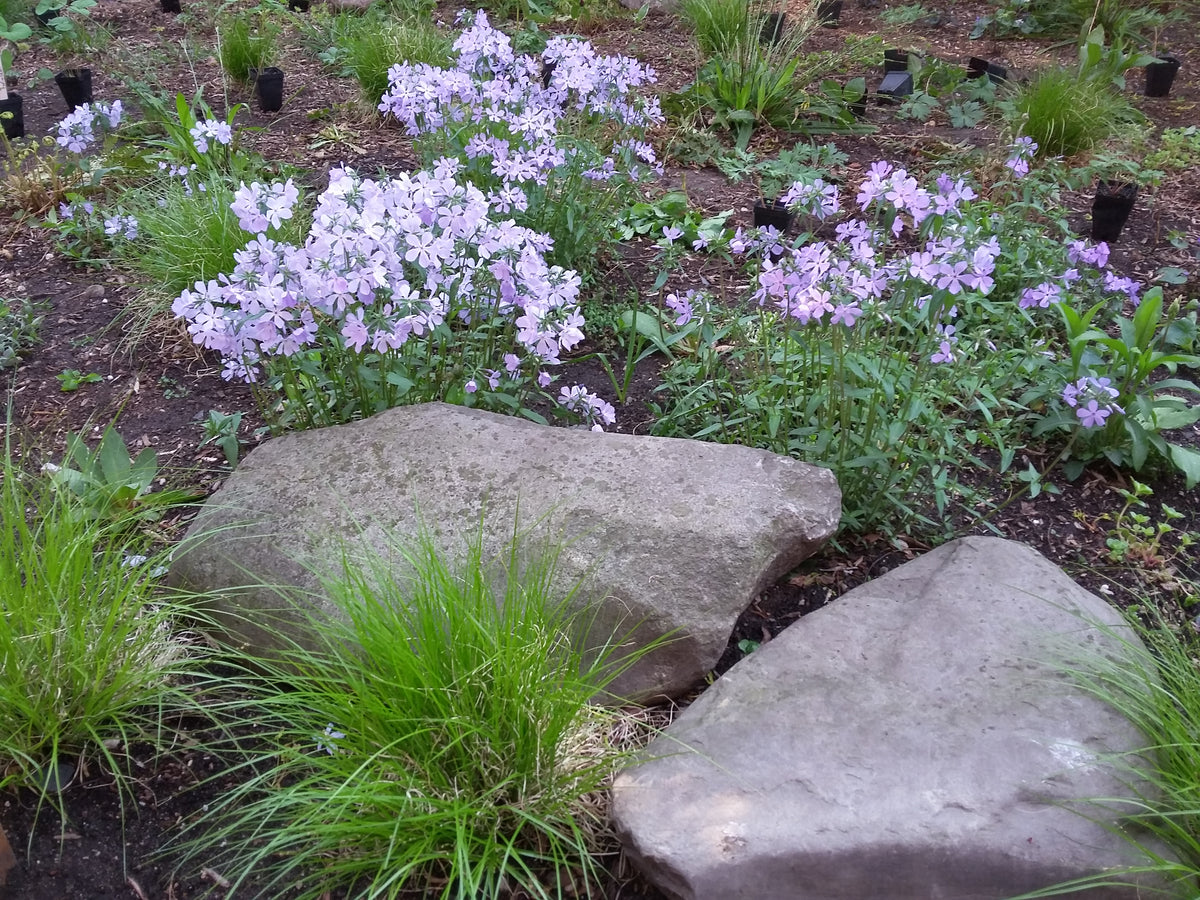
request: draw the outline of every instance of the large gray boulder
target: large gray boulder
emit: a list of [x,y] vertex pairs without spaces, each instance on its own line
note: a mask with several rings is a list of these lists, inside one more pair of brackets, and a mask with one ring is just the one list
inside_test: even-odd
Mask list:
[[[315,571],[335,571],[345,542],[387,549],[389,530],[402,540],[415,540],[422,520],[449,554],[461,552],[464,537],[482,529],[483,549],[489,557],[511,541],[518,510],[522,528],[542,519],[541,531],[566,544],[559,561],[563,590],[582,579],[581,605],[599,604],[588,641],[592,646],[637,628],[634,644],[671,634],[672,640],[622,675],[612,688],[626,697],[674,696],[700,680],[719,659],[738,616],[756,595],[820,547],[834,533],[840,517],[840,494],[831,472],[770,453],[744,447],[546,427],[527,421],[441,403],[394,409],[361,422],[273,439],[251,452],[200,512],[171,570],[175,581],[216,594],[214,612],[244,643],[265,653],[281,647],[281,636],[305,642],[308,625],[304,607],[281,607],[278,592],[246,582],[316,588]],[[310,599],[319,615],[329,611],[319,598]]]
[[[1000,539],[975,537],[952,542],[858,589],[794,624],[725,674],[644,751],[644,762],[619,774],[614,787],[614,816],[628,851],[648,877],[672,897],[702,900],[904,900],[1005,898],[1132,861],[1128,843],[1066,806],[1079,799],[1130,795],[1102,754],[1140,748],[1144,742],[1124,719],[1059,676],[1051,663],[1057,642],[1100,647],[1118,643],[1087,620],[1123,629],[1119,615],[1030,548]],[[1120,888],[1075,896],[1134,897],[1137,890]]]

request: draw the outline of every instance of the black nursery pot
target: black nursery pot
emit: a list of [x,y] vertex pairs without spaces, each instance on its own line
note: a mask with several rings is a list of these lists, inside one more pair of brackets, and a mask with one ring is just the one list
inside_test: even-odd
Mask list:
[[817,18],[821,25],[825,27],[837,27],[843,7],[843,0],[822,0],[817,7]]
[[288,8],[293,11],[306,12],[310,9],[310,0],[288,0]]
[[1171,87],[1181,64],[1177,58],[1168,54],[1158,54],[1158,62],[1149,64],[1145,68],[1146,77],[1145,84],[1145,95],[1151,97],[1165,97],[1169,95]]
[[93,101],[92,82],[92,73],[89,68],[66,69],[54,75],[54,79],[71,111],[75,111],[78,107]]
[[982,77],[986,75],[994,84],[1007,81],[1008,73],[1006,68],[979,57],[970,57],[967,68],[967,77],[973,79]]
[[166,13],[181,13],[181,5],[180,0],[160,0],[161,10]]
[[763,228],[772,226],[782,233],[786,233],[794,220],[794,214],[777,199],[769,202],[762,200],[756,201],[753,210],[753,223],[755,228]]
[[1136,184],[1102,181],[1098,183],[1092,207],[1092,239],[1099,241],[1112,242],[1118,239],[1131,213],[1137,194],[1138,188]]
[[898,72],[905,72],[908,68],[909,55],[907,51],[896,49],[889,49],[884,51],[884,60],[883,65],[885,73]]
[[275,112],[281,108],[283,99],[283,88],[284,72],[276,67],[267,67],[258,72],[255,81],[255,92],[258,97],[260,109],[265,112]]
[[760,35],[760,43],[767,45],[772,45],[778,42],[782,38],[786,21],[786,13],[767,13],[764,19]]
[[898,102],[900,97],[912,94],[914,85],[912,74],[906,71],[894,71],[886,73],[877,91],[881,100],[888,102]]
[[10,93],[6,99],[0,100],[0,120],[5,136],[10,139],[24,137],[25,133],[23,114],[23,102],[21,96],[15,93]]

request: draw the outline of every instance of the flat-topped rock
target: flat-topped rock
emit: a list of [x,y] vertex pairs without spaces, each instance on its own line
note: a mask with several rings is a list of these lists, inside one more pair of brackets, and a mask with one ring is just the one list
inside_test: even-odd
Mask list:
[[608,640],[637,626],[638,643],[672,633],[672,640],[619,678],[613,689],[629,696],[676,695],[698,682],[720,658],[737,618],[755,596],[812,553],[834,533],[840,517],[840,494],[831,472],[749,447],[548,427],[518,419],[437,403],[395,409],[349,425],[287,435],[256,447],[205,504],[171,570],[175,581],[218,594],[214,611],[241,640],[265,653],[279,648],[281,634],[303,641],[307,626],[304,610],[280,611],[276,592],[246,582],[316,587],[313,568],[335,571],[344,541],[387,547],[386,531],[415,540],[422,519],[449,553],[459,551],[463,537],[482,530],[484,550],[500,551],[511,539],[518,514],[523,527],[543,519],[542,530],[565,545],[558,563],[564,589],[582,579],[579,604],[599,604],[590,641]]
[[[1134,861],[1126,841],[1062,805],[1087,798],[1130,795],[1102,754],[1144,747],[1144,741],[1122,717],[1057,674],[1052,664],[1055,642],[1121,648],[1090,621],[1125,630],[1120,615],[1027,546],[977,536],[948,544],[858,588],[801,620],[732,668],[644,750],[645,762],[620,773],[614,787],[614,815],[628,852],[652,881],[673,897],[701,900],[889,900],[998,900]],[[1072,895],[1134,898],[1133,887]]]

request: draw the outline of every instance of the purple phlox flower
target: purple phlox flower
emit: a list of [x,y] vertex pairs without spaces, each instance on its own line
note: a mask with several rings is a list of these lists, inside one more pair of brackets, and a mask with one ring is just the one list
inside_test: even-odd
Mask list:
[[199,153],[207,153],[210,140],[215,144],[227,146],[231,144],[233,136],[232,129],[229,123],[213,120],[198,121],[189,131],[195,148]]
[[1114,402],[1119,395],[1108,377],[1083,376],[1073,383],[1067,384],[1062,391],[1062,399],[1069,406],[1074,408],[1081,425],[1086,428],[1102,427],[1109,416],[1115,412],[1124,414],[1124,409]]
[[835,308],[831,316],[830,320],[832,324],[840,324],[850,328],[854,326],[856,322],[864,313],[860,305],[856,304],[838,304]]
[[663,237],[668,246],[683,235],[683,229],[675,226],[664,226],[663,231]]
[[1136,306],[1140,303],[1140,297],[1141,283],[1132,279],[1118,276],[1110,271],[1105,271],[1103,282],[1104,289],[1108,291],[1125,293],[1131,302]]
[[931,355],[930,360],[933,364],[950,363],[955,360],[953,348],[950,341],[944,340],[939,342],[937,351]]
[[1093,246],[1082,240],[1075,240],[1068,243],[1067,260],[1072,264],[1084,263],[1098,269],[1104,268],[1107,264],[1110,253],[1107,242],[1100,242]]
[[674,293],[668,294],[665,300],[665,305],[677,315],[674,323],[675,327],[680,328],[688,324],[693,316],[693,310],[692,301],[695,296],[695,291],[688,291],[682,297]]
[[1023,177],[1029,173],[1029,163],[1033,158],[1038,148],[1038,144],[1028,137],[1023,137],[1016,140],[1009,148],[1010,154],[1005,164],[1017,177]]
[[697,238],[692,243],[692,247],[693,251],[700,251],[708,248],[709,242],[703,234],[698,234]]
[[838,214],[840,210],[840,200],[839,189],[836,184],[827,184],[820,176],[809,181],[797,180],[791,186],[779,199],[780,204],[789,208],[796,209],[809,213],[819,220],[824,220]]
[[970,288],[970,277],[967,273],[969,264],[965,259],[952,263],[939,263],[939,276],[937,282],[938,289],[947,291],[954,296]]
[[590,392],[583,386],[578,384],[570,387],[561,387],[558,402],[567,409],[576,412],[593,431],[603,431],[603,426],[615,424],[615,411],[611,404],[605,401],[597,395]]
[[469,379],[464,386],[465,392],[469,394],[475,393],[478,389],[478,385],[474,379]]
[[1061,300],[1061,290],[1058,285],[1048,282],[1043,282],[1035,287],[1025,289],[1020,296],[1019,305],[1022,309],[1034,307],[1047,308],[1053,303]]
[[118,214],[104,219],[104,234],[111,236],[121,235],[127,240],[136,240],[138,233],[138,220],[131,215]]

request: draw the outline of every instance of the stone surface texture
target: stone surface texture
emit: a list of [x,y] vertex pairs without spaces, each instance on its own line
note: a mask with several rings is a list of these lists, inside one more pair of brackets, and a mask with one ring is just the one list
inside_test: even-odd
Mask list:
[[[1086,620],[1123,628],[1119,615],[1030,548],[997,538],[970,537],[948,544],[858,588],[801,620],[732,668],[645,750],[644,762],[619,774],[614,789],[614,814],[627,850],[648,876],[672,897],[703,900],[1001,899],[1133,861],[1128,843],[1058,803],[1129,794],[1098,754],[1144,746],[1125,720],[1054,673],[1052,662],[1063,641],[1075,647],[1118,643]],[[1133,887],[1072,896],[1135,897]]]
[[[281,607],[278,593],[248,582],[316,587],[315,571],[334,571],[346,541],[387,549],[389,532],[412,541],[423,521],[447,552],[462,551],[464,536],[481,531],[485,553],[497,552],[511,541],[518,510],[522,528],[540,520],[538,530],[554,543],[566,542],[558,562],[563,590],[582,579],[579,604],[597,604],[589,645],[636,629],[634,644],[673,632],[671,640],[621,676],[612,689],[631,698],[679,694],[704,677],[722,654],[737,617],[760,592],[816,550],[834,533],[840,517],[840,494],[831,472],[763,451],[737,446],[556,428],[442,403],[394,409],[361,422],[273,439],[253,450],[204,506],[171,570],[175,582],[218,593],[213,612],[244,642],[267,651],[279,647],[281,635],[304,642],[305,612]],[[329,611],[314,597],[318,615]]]

